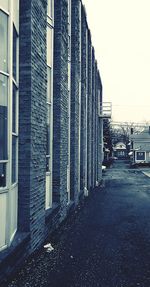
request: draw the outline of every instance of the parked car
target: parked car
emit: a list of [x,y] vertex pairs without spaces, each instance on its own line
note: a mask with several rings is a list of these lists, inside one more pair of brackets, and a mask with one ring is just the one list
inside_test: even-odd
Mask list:
[[112,160],[117,160],[119,158],[117,157],[113,156],[109,158]]
[[106,166],[102,165],[102,172],[106,170]]

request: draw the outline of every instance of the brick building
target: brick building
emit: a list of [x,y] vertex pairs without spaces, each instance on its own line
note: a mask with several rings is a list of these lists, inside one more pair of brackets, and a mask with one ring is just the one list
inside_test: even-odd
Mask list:
[[0,130],[0,281],[15,269],[25,258],[39,247],[47,237],[64,219],[78,203],[101,179],[101,127],[98,108],[102,102],[102,85],[88,26],[85,9],[80,0],[33,0],[29,1],[17,0],[0,0]]

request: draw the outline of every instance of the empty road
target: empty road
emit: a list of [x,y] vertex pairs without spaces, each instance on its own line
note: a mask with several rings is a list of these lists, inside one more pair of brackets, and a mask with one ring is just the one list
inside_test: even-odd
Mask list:
[[104,176],[105,184],[104,188],[96,188],[86,200],[78,208],[75,214],[73,214],[49,240],[54,248],[53,252],[47,253],[43,248],[36,254],[28,260],[26,264],[11,282],[7,286],[12,287],[17,286],[22,287],[26,286],[53,287],[55,286],[60,287],[122,287],[150,287],[150,178],[145,175],[139,170],[132,170],[128,169],[128,165],[124,162],[116,161],[113,167],[107,170]]

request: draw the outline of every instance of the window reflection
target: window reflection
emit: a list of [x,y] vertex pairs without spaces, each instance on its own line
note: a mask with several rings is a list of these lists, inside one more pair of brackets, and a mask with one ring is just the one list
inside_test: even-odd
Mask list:
[[13,105],[12,109],[13,107],[12,114],[12,130],[15,134],[16,132],[16,100],[17,102],[16,96],[17,90],[15,85],[13,85]]
[[6,164],[4,163],[0,163],[0,187],[5,187],[6,185]]
[[0,160],[6,160],[7,158],[7,119],[8,121],[7,116],[8,109],[7,104],[7,77],[0,74]]
[[17,75],[17,33],[15,28],[13,25],[13,76],[16,81]]
[[48,27],[47,30],[47,65],[50,67],[52,67],[52,39],[53,33],[52,28]]
[[8,65],[8,38],[7,40],[8,30],[7,15],[5,13],[0,10],[0,70],[4,72],[7,72],[8,68],[7,69]]
[[51,101],[51,88],[52,84],[51,83],[51,68],[49,67],[47,67],[47,102],[50,103]]
[[12,183],[15,183],[16,181],[16,152],[17,142],[17,138],[16,136],[12,136]]
[[54,0],[48,0],[47,3],[47,14],[51,19],[52,17],[52,1]]

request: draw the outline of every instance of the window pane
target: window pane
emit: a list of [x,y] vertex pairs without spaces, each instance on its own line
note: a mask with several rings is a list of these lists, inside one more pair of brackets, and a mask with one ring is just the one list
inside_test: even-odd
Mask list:
[[143,152],[137,152],[137,160],[145,160],[145,153]]
[[7,193],[4,193],[0,194],[0,248],[6,245],[6,224],[7,220],[6,213],[8,212],[7,207]]
[[16,132],[16,99],[17,101],[16,97],[17,93],[17,90],[14,84],[13,87],[13,103],[12,118],[12,130],[15,134]]
[[8,6],[9,0],[0,0],[0,4],[1,8],[6,10],[7,12],[8,10]]
[[15,80],[17,76],[17,33],[15,28],[13,25],[13,76]]
[[19,0],[13,0],[13,21],[18,32],[19,20]]
[[6,164],[4,163],[0,163],[0,187],[5,187],[6,185]]
[[46,150],[46,156],[47,154],[46,163],[46,171],[49,171],[49,163],[50,149],[50,125],[47,124],[47,135]]
[[51,103],[51,68],[49,67],[47,67],[47,102]]
[[47,15],[52,18],[52,1],[54,0],[48,0],[47,3]]
[[16,152],[17,142],[17,138],[16,136],[12,136],[12,183],[15,183],[16,181]]
[[69,0],[68,3],[68,23],[70,23],[71,15],[71,0]]
[[47,27],[47,65],[50,67],[52,67],[52,29],[49,27]]
[[45,154],[49,155],[50,153],[50,105],[47,104],[47,153]]
[[1,11],[0,12],[0,70],[5,71],[3,72],[7,72],[8,68],[7,69],[8,65],[8,39],[7,41],[8,30],[7,15]]
[[6,160],[7,158],[7,115],[8,111],[7,102],[7,77],[4,76],[0,74],[0,160]]
[[49,155],[50,153],[50,125],[47,124],[47,145],[46,154]]
[[46,172],[49,172],[50,170],[50,157],[46,157]]
[[49,162],[50,164],[50,118],[51,106],[49,105],[47,105],[47,137],[46,152],[47,157],[46,160],[46,171],[49,171],[50,169]]

